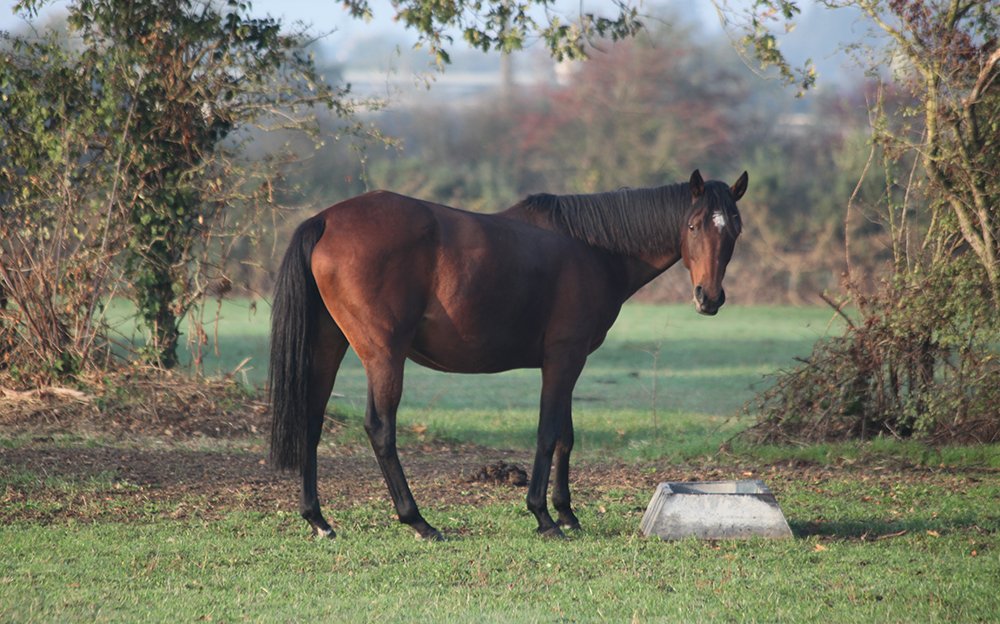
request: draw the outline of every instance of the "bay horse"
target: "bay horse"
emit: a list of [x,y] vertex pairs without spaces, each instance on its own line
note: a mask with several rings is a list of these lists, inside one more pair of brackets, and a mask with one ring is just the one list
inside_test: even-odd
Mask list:
[[[721,283],[742,226],[736,204],[748,186],[746,171],[733,185],[703,179],[697,169],[686,183],[585,195],[533,195],[497,214],[477,214],[384,191],[370,192],[339,203],[304,221],[294,233],[277,275],[273,304],[269,385],[273,413],[270,459],[277,468],[299,471],[302,479],[300,511],[316,536],[333,538],[334,532],[322,515],[317,490],[317,452],[326,408],[344,353],[352,346],[363,365],[368,379],[365,427],[400,521],[412,527],[421,538],[438,540],[442,535],[421,516],[396,453],[396,417],[403,386],[404,361],[408,358],[434,370],[463,373],[489,373],[521,368],[541,368],[542,384],[536,451],[526,501],[543,536],[563,537],[561,528],[580,528],[570,503],[569,460],[574,441],[571,407],[573,389],[587,358],[602,343],[625,302],[634,292],[681,259],[690,272],[696,310],[713,316],[726,299]],[[552,462],[556,463],[552,501],[559,518],[554,520],[545,505]]]

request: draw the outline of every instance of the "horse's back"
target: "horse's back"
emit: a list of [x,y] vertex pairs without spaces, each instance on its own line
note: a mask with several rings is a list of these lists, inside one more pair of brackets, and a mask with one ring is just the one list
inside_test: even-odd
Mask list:
[[323,253],[364,253],[379,254],[382,249],[411,244],[424,239],[433,232],[434,222],[432,211],[433,204],[387,191],[373,191],[335,204],[321,213],[326,226],[327,243],[337,248],[324,248]]

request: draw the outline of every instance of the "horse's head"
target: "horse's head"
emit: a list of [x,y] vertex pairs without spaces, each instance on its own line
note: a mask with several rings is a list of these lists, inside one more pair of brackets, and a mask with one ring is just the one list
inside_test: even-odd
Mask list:
[[743,226],[735,203],[745,194],[748,182],[748,175],[745,171],[732,187],[717,181],[704,182],[699,171],[694,170],[690,182],[692,205],[681,235],[681,253],[683,261],[691,275],[694,299],[698,313],[714,316],[725,301],[725,294],[722,283],[726,267],[732,256],[736,240]]

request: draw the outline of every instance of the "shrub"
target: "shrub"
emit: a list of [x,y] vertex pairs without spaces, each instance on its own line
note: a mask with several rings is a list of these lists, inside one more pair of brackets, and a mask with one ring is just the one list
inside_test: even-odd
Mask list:
[[758,423],[743,435],[758,442],[812,442],[870,438],[883,435],[932,441],[1000,442],[1000,324],[991,305],[989,286],[981,274],[957,261],[924,275],[912,275],[887,284],[879,293],[866,296],[852,288],[853,300],[857,303],[856,320],[849,318],[845,335],[817,342],[813,351],[797,368],[779,373],[775,384],[757,398]]

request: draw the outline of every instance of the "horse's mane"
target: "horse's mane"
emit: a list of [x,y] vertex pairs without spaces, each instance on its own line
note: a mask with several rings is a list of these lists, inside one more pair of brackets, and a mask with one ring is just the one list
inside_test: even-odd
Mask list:
[[[679,237],[692,207],[689,182],[658,187],[634,189],[625,188],[614,191],[591,194],[556,195],[543,193],[529,196],[519,204],[528,211],[545,215],[554,228],[589,244],[615,252],[633,256],[661,252],[665,249],[675,249],[679,243]],[[710,182],[705,185],[706,200],[710,208],[706,215],[706,225],[710,221],[713,210],[723,210],[731,234],[738,235],[739,221],[735,205],[729,198],[729,188],[723,183]]]
[[634,189],[625,188],[614,191],[591,194],[558,195],[542,194],[529,196],[523,203],[529,211],[545,213],[552,226],[568,235],[598,247],[628,255],[642,255],[676,247],[681,229],[691,206],[691,197],[688,183],[681,183],[662,187]]
[[551,225],[558,230],[592,245],[627,255],[640,255],[674,247],[678,244],[679,234],[692,203],[688,183],[682,183],[663,187],[634,189],[625,188],[615,191],[592,194],[564,195],[541,194],[531,195],[520,203],[527,211],[546,214]]

